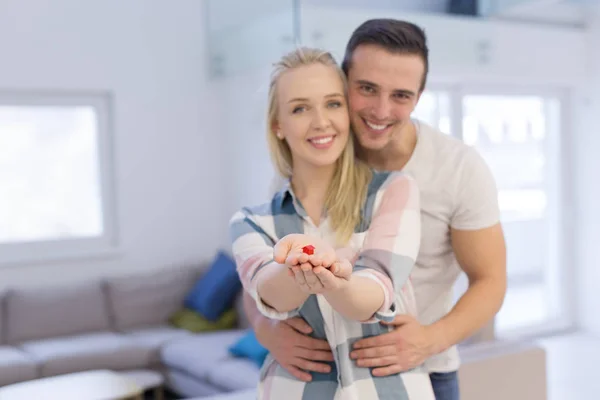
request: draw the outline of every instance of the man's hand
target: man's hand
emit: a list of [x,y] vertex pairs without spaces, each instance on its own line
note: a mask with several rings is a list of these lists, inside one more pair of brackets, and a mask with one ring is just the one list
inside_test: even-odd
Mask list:
[[442,346],[431,327],[421,325],[414,317],[407,315],[398,315],[393,322],[387,324],[395,326],[394,331],[377,336],[359,340],[354,345],[354,349],[351,353],[351,358],[357,360],[357,365],[361,367],[368,367],[373,368],[373,376],[386,376],[409,370],[422,364],[426,359],[439,352]]
[[265,319],[257,326],[256,332],[257,338],[261,344],[267,348],[275,360],[293,376],[305,382],[311,381],[312,377],[307,371],[326,373],[330,372],[330,366],[319,361],[334,361],[328,342],[324,340],[312,338],[308,336],[312,331],[309,325],[301,318],[292,318],[285,321],[276,321]]

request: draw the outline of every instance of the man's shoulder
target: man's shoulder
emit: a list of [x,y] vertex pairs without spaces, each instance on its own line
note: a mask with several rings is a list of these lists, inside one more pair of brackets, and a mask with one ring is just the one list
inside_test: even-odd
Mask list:
[[466,144],[461,140],[456,137],[437,128],[425,122],[416,119],[419,135],[437,150],[442,149],[446,150],[450,149],[458,151],[467,151],[472,148]]
[[422,121],[417,120],[419,130],[420,140],[423,140],[427,151],[425,153],[432,159],[427,161],[431,164],[435,164],[446,167],[450,166],[457,167],[470,159],[479,157],[478,151],[473,147],[468,145],[458,138],[447,133],[442,132],[441,130]]
[[412,183],[416,181],[411,174],[405,171],[400,170],[394,171],[377,171],[373,170],[368,192],[372,194],[376,192],[384,190],[390,183],[398,181],[409,181]]

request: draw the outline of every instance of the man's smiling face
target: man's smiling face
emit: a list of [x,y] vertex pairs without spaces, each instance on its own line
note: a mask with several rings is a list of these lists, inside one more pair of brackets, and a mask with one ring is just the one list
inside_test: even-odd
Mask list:
[[350,115],[353,129],[362,147],[368,150],[381,150],[388,146],[392,140],[398,140],[404,126],[410,123],[410,116],[417,104],[420,94],[420,90],[425,70],[425,64],[420,56],[413,54],[392,53],[379,46],[367,44],[358,46],[353,53],[348,73]]

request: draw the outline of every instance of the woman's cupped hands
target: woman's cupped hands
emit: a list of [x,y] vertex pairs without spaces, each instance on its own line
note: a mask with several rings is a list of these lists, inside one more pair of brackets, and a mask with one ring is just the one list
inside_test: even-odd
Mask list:
[[274,246],[274,261],[288,268],[288,273],[300,287],[304,291],[311,294],[324,294],[330,291],[344,289],[351,276],[353,267],[349,260],[339,257],[334,248],[322,239],[304,234],[291,234],[281,238]]

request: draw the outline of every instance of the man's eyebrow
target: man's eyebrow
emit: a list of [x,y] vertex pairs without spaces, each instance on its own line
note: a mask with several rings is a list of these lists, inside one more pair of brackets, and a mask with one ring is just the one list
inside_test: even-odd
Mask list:
[[411,96],[416,96],[416,93],[412,91],[404,89],[399,89],[393,91],[394,94],[398,94],[413,97]]
[[367,80],[357,80],[356,83],[360,85],[365,85],[375,87],[379,87],[378,85],[374,83]]
[[[406,89],[397,89],[392,91],[395,95],[416,96],[416,93],[410,90]],[[367,80],[357,80],[355,84],[370,86],[370,87],[379,88],[379,85],[376,84]]]

